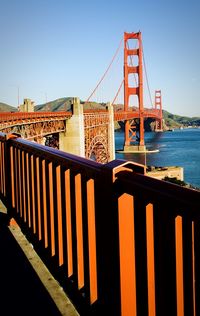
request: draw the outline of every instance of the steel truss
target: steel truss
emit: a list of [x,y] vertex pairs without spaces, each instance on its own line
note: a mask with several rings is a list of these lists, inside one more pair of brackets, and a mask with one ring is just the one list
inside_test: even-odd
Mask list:
[[53,120],[49,121],[45,121],[26,123],[27,122],[19,123],[15,122],[15,125],[8,126],[3,128],[2,126],[1,130],[2,132],[9,133],[17,133],[21,135],[21,137],[32,140],[37,140],[37,138],[41,139],[40,138],[54,133],[58,133],[64,131],[66,129],[64,120]]
[[109,142],[109,114],[105,112],[100,112],[96,113],[92,112],[94,113],[84,113],[84,119],[85,141],[85,156],[86,158],[94,160],[100,163],[106,163],[108,162],[110,157]]

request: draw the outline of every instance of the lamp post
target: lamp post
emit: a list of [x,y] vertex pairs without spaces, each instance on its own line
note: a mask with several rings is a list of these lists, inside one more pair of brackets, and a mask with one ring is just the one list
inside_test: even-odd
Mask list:
[[20,104],[19,99],[19,86],[17,86],[17,92],[18,90],[17,97],[17,102],[18,102],[17,106],[20,106],[19,102]]

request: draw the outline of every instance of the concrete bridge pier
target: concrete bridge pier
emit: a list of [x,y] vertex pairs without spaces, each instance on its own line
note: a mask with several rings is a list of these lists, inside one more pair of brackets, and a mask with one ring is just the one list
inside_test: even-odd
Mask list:
[[[59,132],[59,149],[66,152],[77,155],[81,157],[85,157],[85,142],[84,119],[83,108],[80,102],[79,98],[73,98],[73,114],[71,118],[66,121],[66,132]],[[111,161],[115,159],[115,149],[114,126],[114,119],[113,106],[108,102],[107,106],[109,121],[108,126],[104,128],[107,129],[106,135],[107,139],[107,156],[108,160],[106,161]]]
[[141,145],[137,144],[139,145],[124,145],[124,147],[123,152],[128,153],[139,153],[146,152],[147,150],[145,145]]
[[44,137],[37,137],[34,139],[38,144],[45,145],[46,138]]
[[59,133],[59,149],[63,151],[83,157],[85,157],[85,149],[84,128],[84,123],[83,108],[81,104],[80,103],[80,99],[78,98],[74,98],[72,108],[73,106],[73,114],[71,118],[67,120],[66,121],[66,131],[64,132]]

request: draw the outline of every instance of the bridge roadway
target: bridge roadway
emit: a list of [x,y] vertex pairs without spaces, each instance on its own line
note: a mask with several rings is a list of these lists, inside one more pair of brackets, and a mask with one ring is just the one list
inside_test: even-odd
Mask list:
[[[132,108],[126,111],[122,110],[114,111],[114,107],[109,104],[105,110],[100,109],[96,110],[85,110],[78,98],[75,98],[73,103],[72,112],[31,112],[1,113],[0,116],[0,131],[6,133],[15,133],[26,139],[35,141],[44,145],[46,136],[54,134],[59,134],[59,149],[83,157],[91,159],[95,158],[96,162],[105,163],[115,159],[114,122],[115,121],[130,121],[131,128],[134,118],[149,118],[149,117],[160,120],[161,118],[159,109],[145,109],[142,112],[138,109]],[[132,128],[131,133],[133,134]]]
[[[72,112],[20,112],[14,113],[8,112],[0,113],[0,130],[4,130],[7,126],[11,127],[17,125],[24,125],[36,122],[53,121],[64,120],[68,119],[72,116]],[[118,111],[114,111],[114,121],[122,121],[136,118],[140,118],[139,110],[130,110],[128,111],[120,110]],[[160,111],[157,109],[149,109],[145,108],[143,114],[143,118],[160,118]],[[99,114],[99,118],[103,113],[104,114],[108,112],[105,110],[85,110],[83,114]]]
[[13,113],[9,112],[2,112],[4,113],[0,113],[0,128],[1,130],[8,126],[23,125],[32,123],[36,122],[64,120],[71,117],[73,113],[69,112],[17,112]]

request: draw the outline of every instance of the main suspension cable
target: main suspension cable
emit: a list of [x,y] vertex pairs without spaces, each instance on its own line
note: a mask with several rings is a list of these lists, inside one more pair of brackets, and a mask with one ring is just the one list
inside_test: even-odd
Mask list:
[[121,89],[124,82],[124,79],[123,79],[120,85],[116,95],[113,100],[111,104],[112,105],[113,105],[117,98]]
[[90,102],[89,101],[96,91],[101,83],[104,79],[112,65],[117,55],[122,44],[123,38],[122,38],[118,47],[111,61],[104,74],[99,81],[97,85],[90,95],[86,101],[86,102]]

